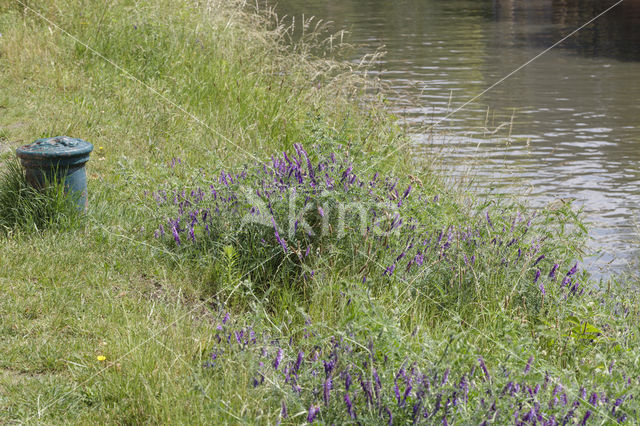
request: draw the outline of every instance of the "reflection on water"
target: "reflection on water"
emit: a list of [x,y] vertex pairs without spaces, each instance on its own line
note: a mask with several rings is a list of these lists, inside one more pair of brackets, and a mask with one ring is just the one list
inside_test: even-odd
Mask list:
[[374,70],[394,89],[394,101],[409,125],[415,141],[414,150],[427,156],[435,149],[446,147],[445,167],[459,175],[472,167],[475,181],[488,191],[528,192],[533,205],[541,205],[558,198],[575,199],[584,209],[592,228],[593,247],[607,253],[592,264],[594,273],[610,262],[615,270],[638,256],[638,235],[634,222],[640,220],[640,0],[627,0],[555,49],[545,54],[437,126],[446,134],[434,138],[428,128],[557,41],[616,2],[609,0],[355,0],[330,1],[279,0],[276,9],[280,15],[299,16],[303,14],[334,22],[333,29],[349,29],[351,42],[359,47],[358,56],[383,46],[387,53]]

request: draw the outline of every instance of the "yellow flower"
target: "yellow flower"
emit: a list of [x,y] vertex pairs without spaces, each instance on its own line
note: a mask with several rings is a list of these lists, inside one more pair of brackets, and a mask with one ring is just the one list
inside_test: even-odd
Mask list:
[[100,356],[97,356],[97,360],[100,361],[104,361],[106,360],[106,356],[102,355],[98,355]]

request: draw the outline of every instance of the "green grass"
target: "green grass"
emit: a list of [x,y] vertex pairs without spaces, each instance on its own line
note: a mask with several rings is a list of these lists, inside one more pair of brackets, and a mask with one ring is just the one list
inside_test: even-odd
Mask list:
[[[286,349],[287,360],[294,358],[297,345],[325,347],[335,335],[366,347],[370,338],[391,361],[380,372],[389,381],[406,359],[428,370],[450,365],[453,375],[466,371],[482,355],[497,379],[500,369],[521,371],[528,357],[534,353],[536,378],[548,371],[574,395],[584,386],[603,388],[615,396],[637,394],[638,380],[629,385],[621,377],[638,377],[638,296],[633,282],[614,282],[580,298],[567,298],[550,283],[544,299],[533,282],[535,255],[507,269],[499,266],[514,250],[478,247],[478,264],[465,268],[466,247],[455,247],[455,263],[436,262],[426,274],[383,279],[381,274],[398,253],[375,250],[366,286],[362,283],[361,252],[367,246],[355,236],[343,245],[330,245],[306,267],[315,271],[313,280],[283,273],[281,261],[257,282],[251,282],[253,264],[247,260],[255,245],[222,241],[204,249],[183,250],[152,237],[157,225],[175,212],[155,204],[150,193],[162,188],[189,188],[246,164],[265,161],[298,143],[327,147],[341,144],[361,170],[373,165],[384,175],[397,175],[404,188],[413,181],[416,193],[440,197],[426,208],[412,201],[406,206],[431,233],[448,226],[482,226],[483,238],[504,238],[510,217],[523,208],[509,200],[475,201],[472,194],[444,188],[438,175],[411,161],[409,152],[392,153],[405,137],[371,95],[372,85],[346,64],[312,56],[313,44],[288,45],[286,33],[265,10],[259,15],[235,2],[149,1],[118,0],[107,5],[81,0],[53,0],[21,2],[10,0],[0,6],[0,157],[3,161],[0,191],[0,423],[118,423],[122,424],[277,423],[283,400],[290,406],[290,423],[304,423],[307,408],[318,399],[294,396],[275,373],[268,385],[254,388],[251,383],[261,355],[237,350],[214,369],[203,368],[217,344],[216,334],[225,312],[231,312],[234,323],[249,326]],[[37,138],[64,134],[92,141],[95,149],[88,164],[89,208],[83,216],[73,213],[61,188],[45,194],[26,187],[12,150]],[[564,274],[581,254],[581,225],[569,208],[542,211],[517,247],[525,250],[539,243],[549,257],[540,264],[546,274],[555,260]],[[322,411],[326,421],[346,422],[343,403]],[[468,407],[460,412],[457,423],[478,423],[479,412]],[[624,406],[631,420],[639,408],[632,399]],[[303,338],[309,320],[315,333],[311,343]],[[579,276],[584,289],[596,285],[585,275]],[[492,227],[483,222],[486,210],[491,211]],[[600,336],[584,334],[588,327],[597,327]],[[605,412],[599,412],[601,422],[613,421]],[[362,421],[381,421],[376,412]]]
[[4,234],[39,232],[55,227],[60,230],[68,229],[81,221],[81,215],[74,205],[73,194],[66,193],[63,183],[58,181],[58,177],[54,175],[53,182],[45,182],[44,188],[40,189],[33,188],[27,184],[22,167],[17,161],[7,161],[0,172],[0,232]]

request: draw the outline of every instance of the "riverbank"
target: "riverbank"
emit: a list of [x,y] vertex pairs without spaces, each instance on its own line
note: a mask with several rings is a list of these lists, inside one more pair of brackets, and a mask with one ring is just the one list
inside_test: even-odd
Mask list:
[[71,0],[50,0],[37,4],[0,6],[0,122],[3,160],[12,158],[14,149],[39,137],[63,134],[85,138],[96,145],[89,164],[90,206],[85,217],[62,221],[54,215],[37,230],[21,221],[3,222],[0,281],[1,300],[0,419],[7,422],[86,423],[217,423],[388,422],[465,423],[587,419],[611,422],[636,417],[638,296],[615,286],[599,292],[575,264],[584,232],[568,206],[525,216],[522,208],[502,198],[481,205],[469,194],[444,188],[439,177],[410,163],[406,150],[394,150],[407,141],[375,99],[363,100],[365,81],[347,65],[311,57],[309,46],[288,47],[285,34],[266,13],[256,14],[236,4],[153,1],[137,3],[122,1],[103,6]]

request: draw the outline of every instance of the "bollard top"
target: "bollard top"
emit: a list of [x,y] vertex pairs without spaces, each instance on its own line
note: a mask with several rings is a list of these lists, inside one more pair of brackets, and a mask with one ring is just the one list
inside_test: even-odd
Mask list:
[[81,139],[64,136],[39,139],[30,144],[18,148],[16,152],[17,156],[21,158],[30,158],[34,157],[39,158],[66,158],[83,156],[87,156],[93,149],[93,145]]

